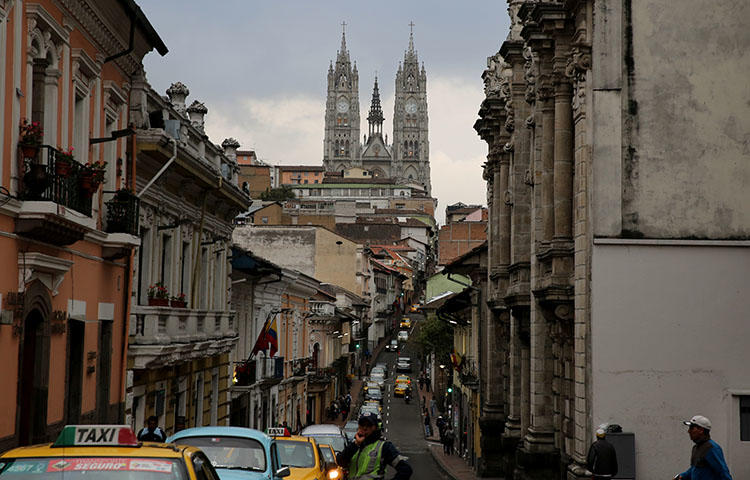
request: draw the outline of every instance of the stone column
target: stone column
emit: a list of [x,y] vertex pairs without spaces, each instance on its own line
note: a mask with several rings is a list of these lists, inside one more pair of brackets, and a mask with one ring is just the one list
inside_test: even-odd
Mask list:
[[[508,192],[509,182],[510,156],[510,152],[500,151],[498,166],[495,171],[495,181],[498,188],[495,189],[494,201],[497,205],[497,222],[498,232],[497,263],[501,269],[501,274],[507,275],[507,270],[510,264],[511,213],[510,204],[506,196]],[[504,296],[506,293],[501,291],[499,295]]]
[[561,76],[555,84],[554,101],[554,232],[554,238],[561,240],[572,240],[572,203],[573,183],[572,179],[573,171],[572,114],[571,97],[572,87],[568,79]]
[[554,145],[555,106],[552,100],[552,90],[548,78],[537,89],[536,106],[542,111],[541,140],[541,162],[542,166],[541,207],[543,230],[542,242],[549,242],[553,239],[554,233]]

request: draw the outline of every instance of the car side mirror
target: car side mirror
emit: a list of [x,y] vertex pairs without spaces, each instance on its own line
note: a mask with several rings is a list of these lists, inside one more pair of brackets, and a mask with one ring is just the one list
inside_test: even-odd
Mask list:
[[291,474],[290,469],[288,466],[284,466],[276,471],[274,476],[280,478],[287,477]]

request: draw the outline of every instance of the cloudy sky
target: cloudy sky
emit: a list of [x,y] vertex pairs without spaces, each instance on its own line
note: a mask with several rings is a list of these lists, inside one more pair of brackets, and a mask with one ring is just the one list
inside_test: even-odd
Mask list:
[[496,53],[508,30],[507,3],[500,0],[414,0],[367,2],[359,0],[218,0],[214,2],[191,0],[137,0],[170,51],[164,58],[152,51],[145,59],[147,78],[156,90],[163,93],[173,81],[181,81],[190,89],[188,104],[196,99],[205,103],[209,110],[206,120],[206,131],[215,144],[230,136],[239,140],[243,149],[254,149],[262,160],[274,164],[299,164],[322,165],[327,68],[340,46],[342,22],[346,22],[347,45],[352,60],[357,62],[360,78],[360,107],[363,133],[367,131],[366,118],[376,71],[385,115],[384,131],[392,138],[392,126],[395,73],[408,45],[409,23],[413,21],[415,46],[427,72],[430,150],[433,193],[438,199],[438,220],[442,222],[445,206],[459,201],[481,205],[487,201],[480,170],[488,149],[472,129],[483,94],[481,74],[486,65],[486,57]]

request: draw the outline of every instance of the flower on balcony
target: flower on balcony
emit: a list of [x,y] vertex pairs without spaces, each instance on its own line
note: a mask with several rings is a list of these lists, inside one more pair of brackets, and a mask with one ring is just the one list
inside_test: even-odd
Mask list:
[[186,294],[182,293],[178,293],[180,294],[171,297],[171,300],[182,302],[185,302],[186,300]]
[[101,161],[96,161],[88,164],[82,165],[81,170],[81,175],[90,175],[94,183],[99,184],[104,181],[104,176],[106,168],[107,162]]
[[37,147],[41,145],[43,140],[43,130],[39,122],[28,122],[28,120],[24,118],[19,127],[19,144],[23,146],[33,146]]
[[161,281],[156,283],[149,286],[147,294],[149,299],[169,299],[169,293],[167,288]]

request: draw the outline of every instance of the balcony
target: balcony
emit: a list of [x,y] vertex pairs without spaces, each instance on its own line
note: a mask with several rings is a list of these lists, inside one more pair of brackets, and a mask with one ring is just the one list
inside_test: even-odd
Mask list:
[[232,391],[246,391],[254,387],[278,384],[283,378],[284,357],[275,357],[271,358],[262,357],[258,357],[248,362],[239,362],[235,363]]
[[133,360],[133,369],[154,368],[179,364],[193,359],[206,358],[230,352],[238,338],[234,325],[234,313],[227,311],[214,311],[167,307],[135,306],[130,318],[129,347],[129,355]]
[[49,146],[42,146],[41,151],[36,157],[42,157],[42,161],[38,162],[33,158],[23,158],[23,169],[22,186],[19,197],[23,201],[16,224],[16,233],[47,243],[58,245],[69,245],[84,238],[85,233],[96,229],[96,221],[91,217],[92,195],[87,193],[80,185],[80,176],[81,164],[74,161],[70,162],[67,168],[58,158],[61,152]]

